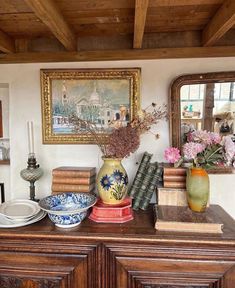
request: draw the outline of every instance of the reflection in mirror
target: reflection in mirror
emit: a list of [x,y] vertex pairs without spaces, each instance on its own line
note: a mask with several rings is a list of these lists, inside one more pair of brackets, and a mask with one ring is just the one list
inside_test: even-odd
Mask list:
[[180,99],[181,121],[181,143],[186,142],[188,133],[197,130],[205,130],[218,133],[222,136],[230,134],[235,134],[235,95],[234,82],[226,82],[222,83],[217,83],[195,84],[183,85],[180,90]]
[[235,72],[222,72],[199,74],[184,75],[177,78],[172,84],[169,104],[170,110],[170,127],[171,145],[180,148],[187,138],[187,134],[191,131],[196,130],[204,130],[217,132],[222,135],[235,134]]

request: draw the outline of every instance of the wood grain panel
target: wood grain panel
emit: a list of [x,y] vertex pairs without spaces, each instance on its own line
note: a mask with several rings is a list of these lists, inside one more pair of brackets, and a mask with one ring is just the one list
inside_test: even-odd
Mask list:
[[4,54],[0,54],[0,63],[32,63],[39,62],[37,63],[46,62],[71,62],[94,61],[134,60],[139,59],[164,59],[193,58],[216,57],[230,57],[235,56],[235,46],[221,46],[219,47],[198,47],[176,48],[168,48],[150,49],[134,50],[130,49],[122,50],[105,50],[105,54],[103,50],[95,51],[66,52],[40,52],[30,53]]

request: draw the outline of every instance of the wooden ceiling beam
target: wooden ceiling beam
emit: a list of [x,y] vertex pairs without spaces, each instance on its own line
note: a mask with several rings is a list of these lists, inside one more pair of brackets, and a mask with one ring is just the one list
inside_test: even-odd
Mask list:
[[111,50],[105,50],[105,54],[103,50],[98,51],[70,52],[44,52],[24,53],[4,54],[0,54],[0,64],[13,63],[31,63],[54,62],[72,62],[95,61],[135,60],[160,59],[194,58],[217,57],[235,57],[235,46],[219,46],[217,47],[198,47],[176,48],[141,49]]
[[218,40],[231,28],[232,28],[235,23],[235,1],[233,0],[226,0],[224,3],[204,29],[202,35],[202,40],[203,46],[211,46]]
[[5,53],[14,53],[15,51],[15,47],[14,40],[9,36],[7,34],[0,30],[0,51],[4,52]]
[[144,32],[146,19],[147,11],[149,3],[149,0],[135,0],[135,10],[134,29],[134,33],[133,48],[141,48],[142,46]]
[[24,0],[33,11],[36,15],[50,30],[55,36],[64,46],[68,51],[76,51],[77,49],[77,40],[75,35],[65,20],[63,16],[54,2],[54,0]]
[[223,2],[223,0],[166,0],[151,0],[151,7],[168,7],[185,6],[191,6],[198,5],[196,6],[209,5],[213,5],[222,4]]

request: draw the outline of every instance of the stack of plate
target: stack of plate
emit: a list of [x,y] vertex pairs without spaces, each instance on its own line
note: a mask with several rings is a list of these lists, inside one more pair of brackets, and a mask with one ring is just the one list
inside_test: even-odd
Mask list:
[[16,199],[4,203],[0,205],[0,228],[11,228],[25,226],[36,222],[40,220],[45,217],[46,213],[46,212],[41,210],[37,202],[31,201],[32,200],[20,199]]

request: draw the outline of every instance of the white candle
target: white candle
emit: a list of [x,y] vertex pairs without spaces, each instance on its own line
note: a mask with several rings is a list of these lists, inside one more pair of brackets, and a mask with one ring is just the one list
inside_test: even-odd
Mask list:
[[33,123],[32,121],[28,121],[27,123],[28,137],[28,144],[29,154],[33,154],[34,152],[34,138],[33,127]]

